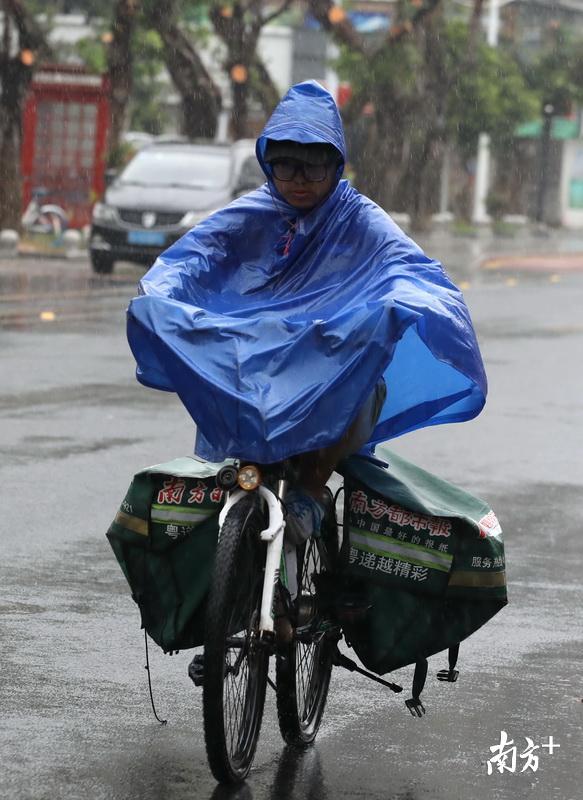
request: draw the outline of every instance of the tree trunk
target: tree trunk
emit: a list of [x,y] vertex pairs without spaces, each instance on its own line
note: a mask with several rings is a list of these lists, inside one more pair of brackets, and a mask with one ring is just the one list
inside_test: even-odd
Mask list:
[[249,100],[251,96],[257,97],[266,113],[270,113],[279,100],[279,94],[264,65],[257,54],[258,39],[263,26],[281,14],[291,5],[291,0],[284,0],[266,16],[262,13],[265,4],[257,0],[245,3],[236,0],[227,8],[220,2],[215,2],[211,5],[209,15],[216,33],[228,49],[225,65],[230,81],[232,104],[231,130],[235,139],[243,138],[249,135],[248,123],[249,111]]
[[436,210],[435,201],[438,197],[438,190],[439,168],[442,158],[442,151],[440,133],[434,126],[426,129],[421,137],[412,144],[408,166],[402,177],[401,187],[411,219],[411,229],[415,231],[427,231],[430,227],[431,214]]
[[[417,88],[409,95],[404,96],[398,86],[376,84],[354,96],[343,110],[343,117],[349,128],[367,131],[360,148],[351,150],[349,156],[356,173],[355,182],[360,189],[387,210],[409,211],[414,225],[424,226],[429,212],[427,181],[436,170],[432,159],[439,156],[438,142],[443,124],[441,104],[445,91],[439,94],[435,88],[442,76],[432,74],[440,55],[439,37],[430,36],[435,55],[425,46],[425,62],[420,68]],[[339,6],[332,0],[309,0],[308,5],[311,12],[337,43],[354,53],[360,53],[372,75],[382,66],[388,50],[392,50],[414,37],[420,38],[422,49],[430,31],[438,24],[434,20],[442,8],[442,0],[422,0],[416,3],[396,5],[397,14],[381,46],[373,52],[365,39],[359,35]],[[362,117],[362,109],[368,102],[372,103],[374,117]],[[413,127],[420,118],[425,130],[417,131]]]
[[22,179],[20,166],[21,162],[22,130],[22,116],[25,96],[33,72],[16,58],[4,59],[1,63],[0,124],[0,228],[20,228],[20,223],[22,208]]
[[[50,52],[40,28],[20,0],[3,0],[4,22],[5,27],[0,54],[0,229],[8,227],[20,228],[22,204],[21,149],[22,145],[22,119],[25,97],[39,56]],[[12,24],[16,35],[17,43],[14,52],[10,52]],[[23,51],[27,51],[27,59],[22,57]]]
[[120,166],[120,146],[123,133],[126,125],[133,81],[133,63],[132,40],[138,6],[138,0],[118,0],[115,4],[112,27],[112,39],[109,45],[107,56],[109,87],[110,121],[108,137],[108,161],[110,166]]
[[214,138],[217,129],[218,117],[221,106],[221,95],[193,46],[177,24],[176,0],[162,0],[151,4],[147,15],[151,25],[159,34],[164,44],[164,58],[175,87],[181,96],[183,116],[182,123],[182,132],[189,138]]
[[225,67],[229,78],[232,102],[231,128],[234,140],[247,137],[248,104],[249,92],[250,65],[256,51],[257,39],[260,29],[248,29],[245,17],[247,10],[239,0],[235,1],[229,8],[229,12],[220,4],[214,3],[210,9],[210,18],[216,33],[227,47],[227,56]]
[[441,14],[428,16],[416,31],[419,50],[423,55],[423,65],[421,69],[413,111],[409,117],[418,121],[417,127],[411,127],[409,135],[410,152],[402,178],[401,189],[407,200],[408,210],[411,216],[411,226],[413,230],[423,231],[430,227],[430,215],[436,208],[435,199],[438,195],[438,183],[445,139],[445,123],[447,96],[449,84],[440,37],[442,22]]
[[280,99],[280,93],[261,59],[256,54],[251,66],[250,79],[250,89],[251,93],[257,100],[266,115],[270,115],[277,105]]
[[249,92],[248,81],[239,82],[231,80],[231,90],[233,103],[232,114],[232,135],[235,140],[248,137],[248,102]]

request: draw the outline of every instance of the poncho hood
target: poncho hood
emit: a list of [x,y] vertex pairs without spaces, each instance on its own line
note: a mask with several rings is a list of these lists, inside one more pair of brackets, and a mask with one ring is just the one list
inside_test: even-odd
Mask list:
[[[379,207],[341,179],[342,164],[332,193],[312,211],[301,214],[276,194],[269,182],[207,218],[161,255],[140,283],[140,294],[128,308],[128,339],[138,365],[137,379],[147,386],[177,392],[197,425],[196,453],[217,462],[230,455],[268,463],[332,444],[339,439],[381,377],[388,383],[387,399],[368,447],[423,426],[467,420],[479,413],[486,399],[486,378],[470,316],[462,296],[438,262],[429,259]],[[331,94],[313,81],[294,86],[280,102],[257,142],[257,156],[269,178],[269,169],[262,160],[267,138],[331,143],[345,156],[344,136],[338,111]]]
[[337,106],[331,94],[315,81],[306,81],[292,87],[277,106],[258,139],[256,145],[257,158],[273,189],[275,188],[271,182],[271,172],[264,159],[268,139],[279,141],[291,140],[305,144],[325,143],[333,145],[342,157],[336,176],[336,183],[341,179],[346,157],[346,148],[342,123]]

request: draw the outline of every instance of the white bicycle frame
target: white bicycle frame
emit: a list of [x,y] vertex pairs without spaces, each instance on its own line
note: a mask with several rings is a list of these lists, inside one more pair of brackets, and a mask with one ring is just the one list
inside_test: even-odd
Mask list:
[[[284,498],[287,485],[287,481],[280,481],[278,487],[278,495],[264,486],[259,486],[256,490],[267,503],[269,525],[260,535],[261,540],[267,542],[267,551],[259,623],[260,635],[273,633],[274,629],[273,608],[275,588],[279,579],[284,540],[285,521],[280,502]],[[244,490],[238,489],[230,493],[224,506],[219,515],[219,535],[227,515],[233,506],[247,494]]]

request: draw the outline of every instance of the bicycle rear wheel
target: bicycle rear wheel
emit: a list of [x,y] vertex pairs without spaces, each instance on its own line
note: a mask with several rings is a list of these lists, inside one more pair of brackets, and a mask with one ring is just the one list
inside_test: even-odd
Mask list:
[[[302,628],[298,627],[291,644],[278,647],[276,662],[276,691],[279,726],[281,734],[287,744],[303,748],[314,742],[320,725],[327,699],[332,669],[332,659],[337,640],[324,627],[317,609],[314,619]],[[301,605],[318,609],[314,577],[326,569],[325,558],[325,546],[322,540],[312,537],[298,551],[298,570],[300,574],[298,597]]]
[[265,547],[259,540],[259,532],[265,527],[257,496],[249,495],[238,502],[229,513],[221,530],[217,549],[215,567],[208,602],[204,646],[203,712],[205,738],[208,760],[213,774],[219,782],[234,783],[244,780],[252,764],[261,727],[266,687],[269,655],[258,640],[260,607],[264,573]]

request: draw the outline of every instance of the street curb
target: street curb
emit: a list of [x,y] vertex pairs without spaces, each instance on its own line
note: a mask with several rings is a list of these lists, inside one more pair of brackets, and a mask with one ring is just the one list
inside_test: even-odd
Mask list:
[[88,251],[84,250],[80,250],[69,252],[50,252],[34,250],[28,251],[19,249],[13,258],[20,259],[50,260],[69,261],[73,262],[78,261],[86,261],[89,257]]
[[522,256],[508,255],[499,255],[483,259],[480,263],[480,269],[491,271],[516,271],[539,272],[574,272],[583,271],[583,253],[558,254],[549,254],[527,255]]

